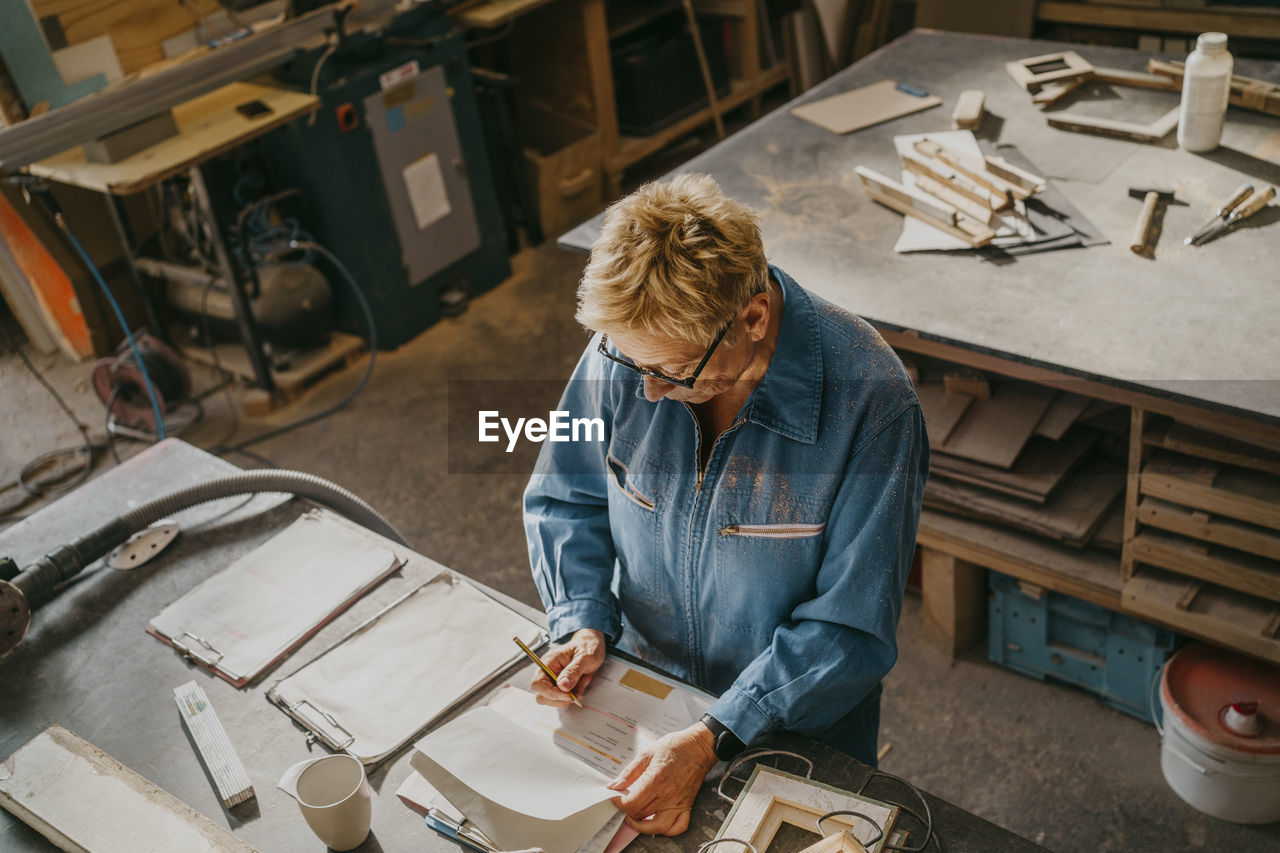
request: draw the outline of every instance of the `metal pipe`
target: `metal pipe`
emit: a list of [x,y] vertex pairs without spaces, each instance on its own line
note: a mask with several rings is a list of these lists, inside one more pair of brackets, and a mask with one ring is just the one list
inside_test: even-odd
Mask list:
[[196,505],[231,496],[269,492],[291,493],[323,505],[384,536],[407,545],[403,536],[376,510],[353,493],[327,480],[307,473],[287,470],[257,470],[238,473],[186,488],[151,501],[112,520],[73,542],[59,546],[8,580],[0,580],[0,657],[4,657],[20,643],[29,629],[32,610],[55,595],[58,587],[134,534],[159,520]]

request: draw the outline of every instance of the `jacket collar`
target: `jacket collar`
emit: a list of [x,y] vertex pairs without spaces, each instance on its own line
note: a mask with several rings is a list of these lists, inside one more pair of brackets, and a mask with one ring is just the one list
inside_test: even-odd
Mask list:
[[747,419],[786,437],[808,444],[816,443],[818,437],[823,381],[819,318],[811,296],[782,270],[770,264],[769,271],[782,288],[784,307],[783,318],[776,347],[765,375],[754,390],[746,405]]

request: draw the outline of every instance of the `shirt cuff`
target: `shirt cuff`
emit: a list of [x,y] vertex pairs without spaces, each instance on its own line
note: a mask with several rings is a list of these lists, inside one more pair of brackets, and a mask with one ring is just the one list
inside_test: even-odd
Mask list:
[[616,605],[589,599],[577,599],[555,605],[548,612],[549,633],[553,642],[562,643],[577,630],[586,628],[602,631],[611,645],[615,644],[621,632],[621,625]]
[[760,707],[755,701],[735,687],[731,687],[707,709],[708,713],[724,725],[745,744],[749,745],[758,738],[780,727]]

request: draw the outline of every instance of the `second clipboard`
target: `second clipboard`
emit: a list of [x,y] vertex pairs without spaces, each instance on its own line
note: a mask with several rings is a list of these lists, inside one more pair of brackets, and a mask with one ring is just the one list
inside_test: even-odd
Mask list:
[[455,573],[445,570],[387,607],[306,666],[273,685],[266,696],[330,748],[350,754],[368,765],[377,764],[522,656],[510,639],[514,634],[535,648],[545,642],[545,632],[536,624],[493,599]]

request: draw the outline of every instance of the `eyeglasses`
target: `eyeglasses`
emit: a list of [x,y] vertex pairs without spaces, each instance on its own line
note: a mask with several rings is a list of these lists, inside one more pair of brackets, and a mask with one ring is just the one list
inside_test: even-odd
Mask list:
[[692,389],[697,379],[714,352],[732,325],[731,321],[724,326],[691,374],[684,378],[677,378],[669,376],[660,372],[641,367],[630,360],[613,355],[607,349],[607,334],[602,334],[597,350],[605,357],[644,376],[650,377],[669,384]]

